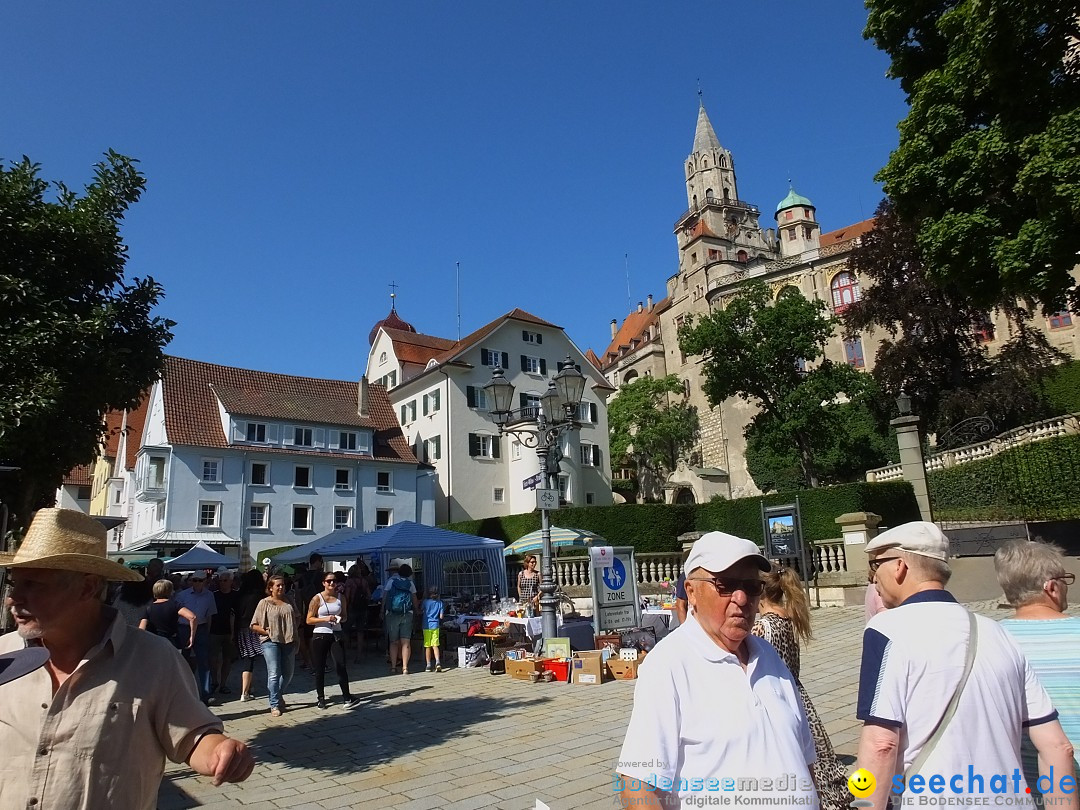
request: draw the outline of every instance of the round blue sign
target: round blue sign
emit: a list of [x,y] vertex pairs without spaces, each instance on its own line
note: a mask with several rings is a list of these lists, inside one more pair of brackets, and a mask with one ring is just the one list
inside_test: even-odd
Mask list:
[[623,586],[626,580],[626,570],[624,564],[619,558],[614,557],[610,567],[604,569],[603,576],[603,580],[606,587],[610,590],[620,590]]

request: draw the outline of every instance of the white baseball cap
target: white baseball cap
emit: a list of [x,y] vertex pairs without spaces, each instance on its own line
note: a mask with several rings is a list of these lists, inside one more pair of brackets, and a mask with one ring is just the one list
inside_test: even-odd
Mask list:
[[894,549],[942,561],[948,561],[949,540],[935,523],[923,521],[915,521],[900,525],[881,533],[866,545],[865,550],[868,554],[889,549]]
[[771,563],[761,554],[757,545],[749,540],[718,531],[703,534],[694,544],[684,565],[684,573],[688,576],[694,569],[701,568],[713,573],[718,573],[726,570],[741,560],[750,559],[763,571],[771,571]]

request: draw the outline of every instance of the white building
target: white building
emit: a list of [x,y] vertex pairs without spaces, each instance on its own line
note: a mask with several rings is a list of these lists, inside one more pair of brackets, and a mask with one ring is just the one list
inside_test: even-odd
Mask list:
[[418,461],[397,424],[383,385],[307,378],[240,369],[169,357],[162,378],[151,389],[135,471],[134,502],[123,546],[115,553],[175,553],[203,540],[223,551],[230,546],[259,560],[269,550],[304,543],[344,526],[370,530],[404,520],[434,524],[434,470]]
[[502,438],[489,413],[483,386],[490,381],[494,367],[502,368],[515,389],[520,409],[537,408],[550,380],[568,356],[588,380],[578,415],[579,429],[564,434],[557,482],[565,503],[577,506],[612,503],[606,399],[612,390],[597,367],[582,354],[561,328],[517,308],[457,341],[419,334],[393,310],[371,330],[367,378],[386,381],[396,417],[418,457],[434,467],[437,475],[436,520],[440,523],[528,512],[535,508],[535,494],[522,483],[540,471],[537,453],[509,435]]

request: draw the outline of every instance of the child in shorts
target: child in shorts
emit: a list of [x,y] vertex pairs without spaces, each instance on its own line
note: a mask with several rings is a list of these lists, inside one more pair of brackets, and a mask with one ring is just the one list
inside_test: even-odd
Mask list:
[[[428,598],[424,600],[421,606],[423,645],[427,672],[442,672],[440,642],[440,623],[443,617],[444,604],[438,597],[438,591],[437,587],[430,587],[428,593]],[[432,660],[432,654],[434,658],[434,664]]]

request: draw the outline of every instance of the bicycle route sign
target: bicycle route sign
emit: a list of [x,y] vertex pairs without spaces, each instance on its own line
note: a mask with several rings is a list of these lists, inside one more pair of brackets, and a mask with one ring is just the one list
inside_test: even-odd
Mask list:
[[638,595],[633,552],[633,547],[615,547],[603,546],[590,549],[591,580],[593,595],[594,613],[597,624],[597,634],[612,630],[633,628],[640,625],[640,605]]

